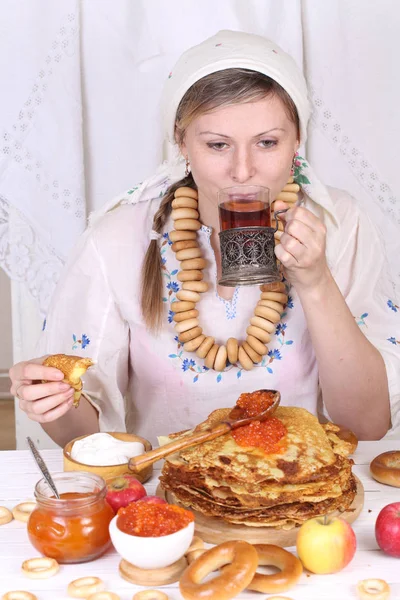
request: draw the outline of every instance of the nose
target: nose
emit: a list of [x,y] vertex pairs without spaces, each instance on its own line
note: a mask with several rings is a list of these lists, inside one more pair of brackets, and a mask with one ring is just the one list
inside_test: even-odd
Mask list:
[[232,157],[231,170],[231,176],[232,180],[239,184],[245,184],[254,176],[255,172],[255,167],[254,162],[251,151],[247,148],[237,148],[234,153]]

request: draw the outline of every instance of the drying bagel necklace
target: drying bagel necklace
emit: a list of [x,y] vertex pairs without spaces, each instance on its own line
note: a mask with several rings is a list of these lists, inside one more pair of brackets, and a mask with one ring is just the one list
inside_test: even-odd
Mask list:
[[[195,352],[198,357],[204,359],[205,366],[216,371],[224,371],[228,359],[231,364],[239,363],[244,370],[251,370],[268,351],[267,345],[274,333],[288,299],[285,284],[281,282],[260,285],[261,294],[246,332],[246,341],[239,343],[236,338],[229,338],[225,344],[220,345],[216,343],[214,337],[204,334],[198,320],[199,312],[196,308],[196,304],[200,299],[202,294],[208,290],[208,284],[203,281],[203,270],[206,266],[197,238],[197,231],[202,227],[199,219],[197,190],[187,187],[182,187],[175,190],[171,216],[174,222],[174,230],[170,232],[169,237],[177,259],[181,263],[177,278],[182,284],[182,289],[176,293],[177,301],[171,303],[171,308],[179,341],[186,352]],[[290,207],[296,204],[300,187],[291,178],[276,199],[285,201]],[[278,222],[279,229],[283,229],[283,224]]]

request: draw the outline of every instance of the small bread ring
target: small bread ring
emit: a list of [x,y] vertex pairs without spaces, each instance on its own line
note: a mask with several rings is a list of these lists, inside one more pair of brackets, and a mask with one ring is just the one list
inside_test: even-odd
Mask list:
[[173,318],[173,321],[176,323],[190,319],[198,317],[199,313],[199,311],[195,309],[192,309],[192,310],[180,312],[181,313],[176,313]]
[[240,345],[238,352],[238,360],[243,369],[248,370],[252,370],[253,366],[253,362],[246,352],[242,345],[241,347]]
[[183,301],[178,301],[176,302],[172,302],[170,306],[172,311],[175,313],[184,312],[191,310],[195,308],[195,304],[193,302]]
[[281,282],[271,282],[273,283],[265,284],[261,285],[260,288],[262,292],[279,292],[286,293],[286,288],[287,290],[285,283]]
[[175,324],[174,328],[177,333],[182,333],[191,329],[198,326],[199,322],[197,318],[189,318],[191,319],[183,320]]
[[202,280],[204,276],[202,271],[194,269],[195,270],[180,271],[178,272],[177,277],[178,281],[184,282],[191,281],[200,281]]
[[202,334],[197,337],[185,343],[184,344],[184,350],[188,352],[193,352],[199,348],[199,347],[206,338],[207,337],[203,334]]
[[161,591],[153,589],[149,590],[145,590],[138,592],[133,596],[132,600],[169,600],[169,599],[168,595]]
[[171,213],[171,218],[175,221],[182,219],[193,219],[197,220],[199,216],[199,215],[198,211],[194,208],[183,207],[181,208],[177,208],[172,210]]
[[49,578],[53,576],[57,573],[59,569],[59,565],[57,561],[53,558],[47,557],[38,557],[23,561],[21,568],[25,576],[31,579],[45,579]]
[[186,553],[187,554],[192,551],[200,549],[204,549],[204,542],[200,537],[196,536],[195,535],[192,539],[192,541],[189,548]]
[[179,334],[178,338],[179,342],[184,343],[185,343],[192,340],[201,335],[203,331],[201,327],[195,327],[191,329],[180,334]]
[[103,591],[105,586],[104,582],[100,578],[91,576],[87,576],[71,581],[68,585],[67,591],[69,595],[75,598],[87,598],[95,593]]
[[254,364],[257,364],[262,361],[262,355],[258,354],[247,342],[243,342],[242,344],[243,348]]
[[231,337],[227,341],[226,345],[227,349],[228,359],[231,364],[235,364],[237,362],[238,358],[238,354],[239,346],[238,342],[236,338]]
[[264,343],[263,343],[255,337],[251,335],[247,335],[246,341],[257,354],[263,356],[267,354],[268,350]]
[[181,261],[181,268],[183,271],[200,270],[204,269],[207,265],[207,261],[203,258],[192,258],[185,260]]
[[201,224],[199,220],[195,219],[185,218],[183,219],[179,219],[174,222],[175,228],[175,229],[179,231],[185,230],[193,231],[197,231],[201,228]]
[[251,325],[247,328],[246,333],[255,337],[265,344],[270,342],[271,338],[271,336],[268,332],[264,330],[259,327],[252,325]]
[[17,505],[12,509],[12,513],[15,519],[21,522],[28,522],[30,515],[36,507],[36,503],[31,501],[27,501]]
[[361,600],[388,600],[390,593],[390,588],[386,581],[381,579],[364,579],[366,580],[359,581],[357,585],[357,594]]
[[199,258],[202,257],[202,250],[199,248],[193,247],[195,248],[189,248],[181,250],[176,253],[176,256],[177,260],[182,261]]
[[283,305],[287,303],[288,299],[287,295],[281,292],[262,292],[261,295],[261,299],[264,300],[270,300],[275,301]]
[[206,549],[204,548],[200,548],[196,549],[186,553],[186,557],[188,564],[190,564],[196,560],[200,556],[205,552],[206,552]]
[[207,336],[203,341],[196,352],[196,355],[200,358],[205,358],[209,351],[212,347],[214,345],[215,339],[211,336]]
[[[249,585],[255,573],[258,563],[258,555],[256,549],[249,543],[242,541],[228,541],[206,551],[183,572],[179,583],[180,591],[185,600],[197,600],[202,597],[211,600],[229,600],[237,595]],[[224,565],[228,565],[214,579],[203,581],[210,573],[217,570]]]
[[275,324],[264,318],[260,316],[255,316],[250,319],[251,326],[252,325],[258,327],[266,331],[271,334],[275,333],[276,326]]
[[4,506],[0,506],[0,526],[8,523],[12,521],[13,519],[13,515],[11,511],[5,507]]
[[213,369],[216,357],[219,349],[219,345],[218,344],[214,344],[207,354],[205,358],[205,366],[210,369]]
[[112,592],[108,591],[100,591],[102,592],[97,592],[89,596],[87,600],[120,600],[120,596]]
[[201,297],[199,293],[188,290],[179,290],[176,295],[179,300],[184,301],[194,302],[195,303],[199,301]]
[[208,283],[203,281],[187,281],[183,283],[182,288],[184,290],[189,290],[197,292],[203,293],[207,291],[209,287]]
[[169,234],[169,238],[174,244],[174,242],[190,240],[196,240],[197,236],[196,231],[192,231],[182,230],[183,231],[172,230]]
[[196,240],[180,240],[182,241],[174,242],[171,247],[171,248],[173,252],[177,252],[181,250],[192,248],[198,248],[199,246]]
[[276,311],[281,316],[284,311],[283,305],[280,303],[273,300],[265,299],[260,299],[258,303],[259,306],[263,306],[268,307]]
[[281,315],[275,310],[269,307],[263,306],[258,303],[255,309],[254,314],[263,318],[270,321],[275,324],[279,322],[281,318]]
[[14,591],[10,591],[4,594],[1,598],[1,600],[38,600],[36,595],[33,594],[29,592],[21,590],[18,590]]
[[227,359],[227,350],[225,346],[221,345],[219,348],[215,357],[214,366],[214,370],[219,372],[223,371],[226,367]]
[[400,487],[400,451],[387,451],[375,457],[370,464],[370,469],[372,477],[379,482],[388,485],[396,487]]
[[297,582],[303,571],[303,567],[301,561],[294,555],[279,546],[268,544],[255,544],[254,546],[258,555],[258,562],[259,566],[264,566],[268,565],[277,567],[281,570],[277,573],[266,575],[256,572],[251,582],[247,587],[247,589],[268,594],[284,592],[292,588]]
[[197,209],[198,207],[198,202],[195,198],[191,198],[182,196],[182,197],[175,198],[172,202],[171,205],[173,209],[184,208],[188,208]]
[[174,193],[174,198],[185,197],[197,199],[198,197],[198,193],[195,189],[185,186],[184,187],[179,187]]

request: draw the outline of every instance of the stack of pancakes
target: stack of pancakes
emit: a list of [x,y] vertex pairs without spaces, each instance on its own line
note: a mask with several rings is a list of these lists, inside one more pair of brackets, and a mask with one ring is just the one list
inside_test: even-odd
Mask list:
[[[356,482],[351,470],[353,461],[347,457],[353,449],[350,443],[341,440],[337,435],[339,428],[333,424],[321,425],[316,417],[303,408],[278,407],[274,416],[281,420],[287,429],[284,450],[279,453],[266,453],[259,448],[239,446],[229,433],[199,445],[189,447],[166,458],[160,479],[162,487],[172,493],[175,500],[187,507],[211,517],[219,517],[230,523],[252,526],[262,526],[289,529],[302,524],[305,520],[337,510],[342,511],[348,510],[356,494]],[[204,430],[227,418],[231,409],[218,409],[212,413],[205,422],[196,427],[195,431]],[[170,439],[191,435],[191,431],[170,435]]]

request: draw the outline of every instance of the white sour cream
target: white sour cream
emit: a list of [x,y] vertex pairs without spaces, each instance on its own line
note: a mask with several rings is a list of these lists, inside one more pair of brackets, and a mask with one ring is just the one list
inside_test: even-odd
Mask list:
[[127,463],[130,458],[144,453],[145,449],[143,444],[139,442],[128,442],[119,440],[106,433],[95,433],[75,442],[72,447],[71,452],[71,457],[80,463],[92,466],[107,466]]

